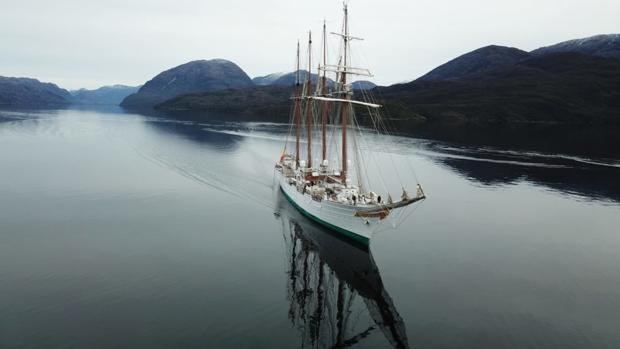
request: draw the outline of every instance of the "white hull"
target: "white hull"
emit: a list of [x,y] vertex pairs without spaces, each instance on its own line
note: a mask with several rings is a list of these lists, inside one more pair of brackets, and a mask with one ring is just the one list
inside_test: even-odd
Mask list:
[[276,171],[276,176],[280,187],[288,200],[304,215],[322,225],[336,232],[361,243],[368,244],[373,234],[387,219],[381,220],[378,218],[370,218],[356,217],[355,214],[358,209],[354,206],[331,202],[327,200],[319,201],[315,200],[308,194],[303,194],[297,190],[295,185],[288,184],[287,178],[278,171]]

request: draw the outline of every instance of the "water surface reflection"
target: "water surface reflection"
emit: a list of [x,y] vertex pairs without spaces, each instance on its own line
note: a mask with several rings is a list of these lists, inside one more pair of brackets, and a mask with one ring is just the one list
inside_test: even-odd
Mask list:
[[620,184],[617,180],[620,176],[620,163],[615,159],[601,159],[559,154],[550,154],[514,151],[495,148],[480,148],[468,146],[457,146],[433,142],[428,142],[424,148],[436,162],[466,178],[486,186],[492,186],[511,185],[526,182],[557,192],[577,196],[586,200],[592,200],[620,202]]
[[278,194],[277,202],[277,215],[281,221],[288,259],[288,272],[287,297],[290,303],[288,316],[292,324],[300,333],[301,347],[308,345],[315,348],[341,348],[354,346],[377,332],[381,333],[390,345],[395,348],[409,348],[405,325],[390,296],[385,289],[378,269],[367,247],[342,239],[305,218],[286,201],[282,195]]
[[[273,201],[273,156],[280,153],[289,126],[266,123],[234,122],[234,114],[222,121],[200,120],[181,121],[147,115],[81,110],[0,112],[0,187],[0,348],[167,348],[172,347],[269,348],[353,346],[359,348],[419,347],[424,348],[620,348],[620,292],[620,241],[617,233],[620,222],[619,160],[573,155],[568,148],[555,153],[484,147],[402,137],[380,137],[370,134],[365,150],[387,166],[390,158],[403,167],[411,162],[430,196],[402,225],[373,237],[371,253],[338,240],[298,214],[287,202]],[[393,174],[386,173],[388,183],[398,183]],[[273,220],[274,208],[281,216]]]

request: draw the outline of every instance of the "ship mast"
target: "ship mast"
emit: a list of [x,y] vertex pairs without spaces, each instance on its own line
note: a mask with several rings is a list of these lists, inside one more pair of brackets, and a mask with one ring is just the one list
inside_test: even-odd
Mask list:
[[340,98],[330,98],[321,96],[313,98],[320,100],[340,102],[340,111],[342,134],[342,167],[341,180],[346,183],[348,168],[347,143],[347,134],[349,113],[352,112],[352,105],[355,104],[379,109],[381,105],[354,100],[351,99],[352,93],[347,83],[347,75],[351,74],[354,75],[373,76],[367,69],[352,67],[349,66],[349,59],[348,55],[350,41],[355,40],[363,40],[362,38],[354,37],[349,35],[348,7],[346,1],[344,4],[344,17],[342,31],[341,33],[332,33],[342,38],[343,42],[343,53],[337,65],[326,65],[323,70],[336,72],[338,83],[340,89],[337,93],[344,96]]
[[[341,105],[342,138],[342,181],[346,186],[347,169],[347,133],[348,111],[350,104],[344,101]],[[347,53],[349,35],[348,20],[348,10],[346,2],[344,5],[344,35],[342,36],[344,44],[343,53],[343,69],[341,75],[341,88],[345,93],[345,99],[349,101],[350,97],[346,91],[347,73]]]
[[[321,125],[322,133],[322,159],[323,161],[327,159],[327,151],[326,130],[327,126],[328,106],[329,105],[327,102],[323,102],[322,109]],[[326,23],[324,19],[323,28],[323,66],[326,66],[327,44],[326,29]],[[321,91],[320,91],[322,95],[325,95],[327,91],[327,85],[326,72],[327,71],[323,70],[322,82]]]
[[[312,168],[312,117],[313,119],[312,110],[312,104],[311,99],[307,98],[306,105],[306,115],[307,137],[307,151],[308,161],[307,168]],[[312,67],[311,63],[312,53],[311,49],[312,45],[312,41],[311,30],[308,37],[308,70],[307,74],[306,95],[308,97],[311,95],[312,76],[311,71]]]
[[300,77],[299,73],[300,65],[300,51],[299,40],[297,44],[296,69],[296,83],[295,94],[296,94],[294,110],[294,116],[296,127],[296,154],[295,159],[296,167],[299,167],[300,151],[300,144],[301,122],[301,98]]

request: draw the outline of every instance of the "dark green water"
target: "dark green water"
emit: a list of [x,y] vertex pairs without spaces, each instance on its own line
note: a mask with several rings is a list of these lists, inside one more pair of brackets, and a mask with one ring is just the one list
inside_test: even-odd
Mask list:
[[272,190],[273,164],[281,150],[285,126],[255,123],[209,123],[181,122],[111,111],[66,110],[29,112],[0,111],[0,348],[271,348],[352,346],[360,348],[420,347],[427,348],[620,348],[620,168],[619,161],[465,146],[410,138],[386,137],[369,141],[388,145],[383,150],[365,149],[383,157],[389,151],[398,161],[412,161],[429,197],[398,227],[375,235],[369,253],[347,244],[302,218]]

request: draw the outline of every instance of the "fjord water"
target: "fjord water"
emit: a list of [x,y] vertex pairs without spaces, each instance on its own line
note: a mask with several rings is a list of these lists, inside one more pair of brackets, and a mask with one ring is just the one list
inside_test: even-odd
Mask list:
[[397,163],[412,162],[428,196],[398,228],[382,231],[373,238],[369,252],[341,241],[295,212],[273,189],[273,164],[280,152],[287,126],[263,123],[221,122],[185,122],[125,113],[120,110],[0,111],[0,348],[103,348],[120,347],[143,348],[194,347],[229,348],[271,348],[352,346],[362,348],[416,347],[433,348],[618,348],[620,344],[620,164],[615,160],[465,146],[404,137],[371,136],[367,150],[381,159],[391,155]]

